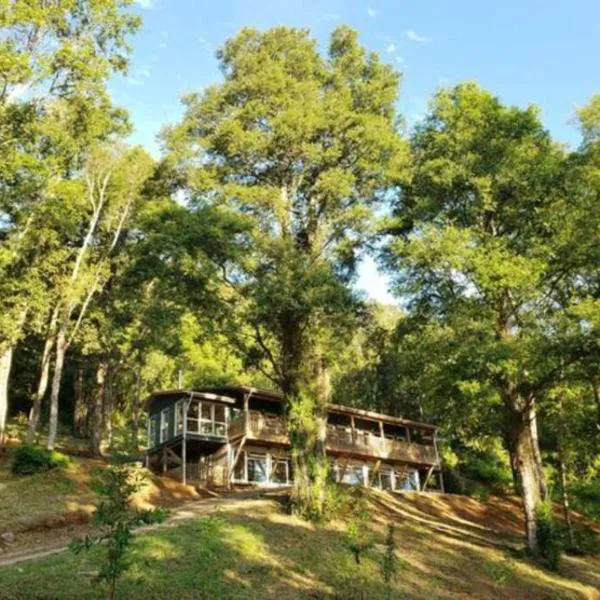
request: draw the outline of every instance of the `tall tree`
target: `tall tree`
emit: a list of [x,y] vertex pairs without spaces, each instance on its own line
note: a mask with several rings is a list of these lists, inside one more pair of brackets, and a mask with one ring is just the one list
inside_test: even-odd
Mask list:
[[537,431],[535,399],[543,383],[551,374],[538,351],[543,326],[540,320],[548,306],[548,291],[556,274],[551,256],[554,237],[552,211],[562,203],[564,155],[541,125],[536,108],[504,107],[499,100],[470,82],[435,94],[429,113],[412,138],[413,168],[397,201],[393,239],[387,249],[387,259],[400,291],[410,296],[413,309],[477,335],[483,352],[486,377],[493,382],[503,405],[508,447],[521,484],[528,545],[533,552],[537,549],[536,510],[545,489]]
[[400,75],[359,46],[355,32],[343,26],[332,33],[327,56],[321,56],[307,31],[281,27],[262,32],[245,28],[217,53],[225,81],[185,98],[186,112],[182,123],[165,133],[171,159],[183,175],[186,198],[192,211],[208,206],[242,216],[247,232],[234,240],[242,250],[235,260],[221,263],[221,285],[217,291],[222,302],[228,334],[248,364],[258,366],[283,393],[288,412],[295,475],[293,497],[297,511],[304,515],[318,518],[324,513],[326,466],[324,454],[325,406],[329,399],[327,363],[336,343],[342,342],[355,304],[348,286],[353,275],[357,250],[361,248],[369,231],[372,209],[382,198],[404,163],[404,146],[396,132],[394,114]]
[[139,26],[139,19],[124,10],[131,4],[131,0],[108,0],[101,2],[86,0],[3,0],[0,4],[0,61],[2,68],[0,76],[0,237],[3,246],[0,255],[0,286],[2,303],[0,325],[0,443],[3,435],[8,399],[8,381],[13,348],[23,334],[25,323],[44,310],[44,285],[48,279],[46,269],[57,263],[48,257],[49,247],[55,243],[57,237],[44,225],[44,213],[52,209],[53,191],[57,181],[77,169],[78,152],[93,138],[104,134],[115,113],[109,106],[103,83],[111,73],[126,70],[127,36]]

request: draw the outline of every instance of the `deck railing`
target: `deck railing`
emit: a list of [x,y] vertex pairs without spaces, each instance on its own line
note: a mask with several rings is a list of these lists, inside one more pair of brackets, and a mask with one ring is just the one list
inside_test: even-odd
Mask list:
[[[354,455],[380,459],[397,460],[422,464],[434,465],[438,463],[437,453],[434,446],[415,443],[394,439],[383,438],[370,432],[334,425],[328,425],[326,443],[327,450],[341,454]],[[283,419],[276,415],[267,414],[256,411],[248,411],[247,416],[243,413],[229,423],[228,434],[230,438],[237,438],[245,435],[248,439],[283,444],[289,444],[287,427]]]

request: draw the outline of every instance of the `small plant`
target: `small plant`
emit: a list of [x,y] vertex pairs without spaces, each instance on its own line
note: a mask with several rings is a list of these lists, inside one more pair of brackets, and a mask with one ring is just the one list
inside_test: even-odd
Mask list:
[[105,543],[106,555],[97,578],[108,583],[108,600],[114,600],[117,581],[129,565],[127,554],[135,528],[141,525],[162,522],[168,514],[166,510],[160,509],[132,512],[129,504],[130,496],[139,490],[144,480],[139,474],[134,474],[132,468],[126,465],[119,465],[110,468],[103,472],[97,490],[101,498],[96,507],[93,522],[93,526],[97,533],[91,536],[73,539],[69,548],[76,554],[85,551],[98,544]]
[[368,550],[375,544],[367,525],[369,518],[369,514],[361,488],[356,488],[350,498],[353,515],[347,526],[346,539],[347,546],[354,556],[356,563],[360,564],[361,555]]
[[65,468],[69,463],[69,458],[58,452],[49,450],[37,445],[22,445],[15,450],[11,466],[12,473],[20,475],[29,475],[37,473],[42,473],[57,468]]
[[395,527],[393,523],[389,523],[387,529],[387,533],[385,541],[385,549],[381,563],[381,570],[382,578],[388,590],[388,596],[391,597],[391,587],[396,578],[398,569],[398,562],[395,551],[396,547],[394,536],[395,532]]
[[547,562],[548,568],[554,571],[558,571],[562,549],[560,541],[560,535],[555,525],[550,502],[544,502],[539,506],[536,517],[538,542],[540,555]]

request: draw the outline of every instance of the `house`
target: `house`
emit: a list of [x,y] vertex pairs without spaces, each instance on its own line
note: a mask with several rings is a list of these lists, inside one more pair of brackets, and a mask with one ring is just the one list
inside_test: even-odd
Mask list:
[[[224,386],[194,390],[176,390],[160,391],[151,395],[147,403],[149,440],[146,461],[149,468],[178,476],[184,483],[192,481],[211,487],[227,487],[245,484],[265,486],[289,485],[293,478],[290,448],[281,395],[276,392],[244,386]],[[330,476],[337,481],[395,491],[443,489],[435,426],[343,405],[330,404],[328,408],[326,452],[330,462]]]

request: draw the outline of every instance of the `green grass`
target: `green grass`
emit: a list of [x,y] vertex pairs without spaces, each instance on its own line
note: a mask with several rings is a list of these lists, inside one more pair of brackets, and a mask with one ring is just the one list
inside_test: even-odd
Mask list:
[[[520,598],[599,598],[600,564],[592,558],[566,558],[559,574],[549,572],[522,557],[509,556],[504,550],[471,540],[466,529],[441,533],[433,527],[439,522],[452,523],[450,516],[429,517],[432,523],[396,516],[397,528],[396,538],[399,573],[390,597],[381,579],[379,562],[383,549],[386,523],[394,515],[372,507],[372,518],[368,525],[377,544],[356,564],[345,542],[345,526],[342,522],[316,528],[284,513],[276,503],[257,502],[245,504],[177,525],[165,525],[134,539],[131,567],[118,586],[118,597],[124,599],[270,599],[285,600],[311,598],[325,598],[342,600],[395,598],[444,600],[478,598],[513,599]],[[0,597],[4,600],[27,599],[101,599],[106,594],[103,586],[93,581],[103,548],[96,548],[89,554],[76,556],[66,553],[0,570]],[[396,505],[393,499],[389,501],[392,511]]]

